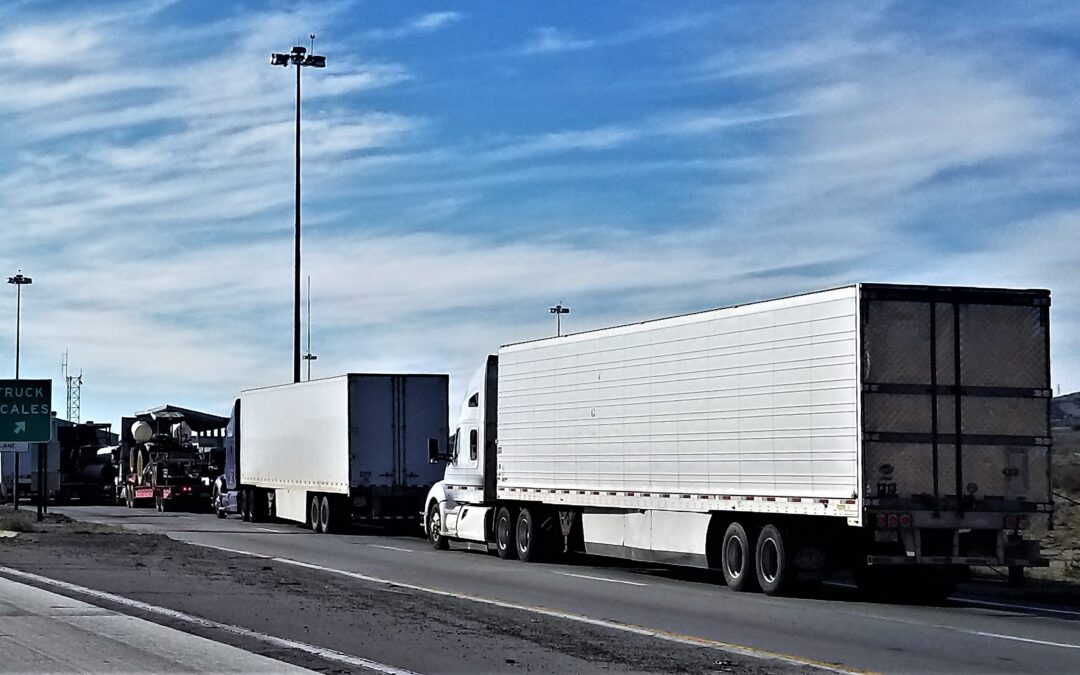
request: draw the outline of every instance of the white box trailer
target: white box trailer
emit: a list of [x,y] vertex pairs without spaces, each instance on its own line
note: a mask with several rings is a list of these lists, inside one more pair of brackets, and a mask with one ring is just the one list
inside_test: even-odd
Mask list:
[[381,524],[415,518],[429,489],[442,472],[428,462],[429,453],[445,446],[448,430],[448,375],[401,374],[349,374],[336,377],[244,391],[234,409],[226,441],[226,474],[234,483],[225,487],[236,491],[239,510],[247,520],[275,517],[309,524],[322,533],[355,522]]
[[1047,564],[1024,531],[1046,520],[1051,506],[1049,447],[1049,291],[861,284],[848,287],[506,346],[488,360],[469,388],[456,433],[453,461],[427,499],[426,529],[436,547],[452,539],[489,542],[503,555],[529,559],[566,547],[636,559],[720,568],[737,590],[759,585],[772,594],[800,578],[819,578],[839,567],[852,567],[863,585],[903,587],[900,578],[930,593],[948,593],[958,570],[967,565],[1008,565],[1015,576],[1026,566]]

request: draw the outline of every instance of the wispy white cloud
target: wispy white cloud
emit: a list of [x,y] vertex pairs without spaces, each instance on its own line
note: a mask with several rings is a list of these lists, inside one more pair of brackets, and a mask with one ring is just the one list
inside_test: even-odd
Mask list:
[[566,31],[550,26],[535,29],[531,37],[520,50],[522,54],[527,55],[572,51],[586,49],[592,47],[596,44],[596,40],[579,38]]
[[443,29],[459,21],[465,16],[461,13],[456,11],[441,11],[424,14],[411,19],[402,25],[394,28],[368,30],[365,34],[367,38],[375,40],[390,39],[397,39],[414,35],[432,33]]

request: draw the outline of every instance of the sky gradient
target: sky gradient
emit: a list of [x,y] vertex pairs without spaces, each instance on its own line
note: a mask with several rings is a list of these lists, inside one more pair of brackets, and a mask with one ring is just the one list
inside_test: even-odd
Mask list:
[[[291,380],[294,73],[268,64],[268,57],[314,32],[328,67],[304,72],[304,273],[311,275],[314,378],[348,372],[449,372],[455,401],[474,369],[499,345],[554,334],[551,304],[571,306],[563,329],[577,331],[865,281],[1046,288],[1052,291],[1053,382],[1065,392],[1080,390],[1080,38],[1080,7],[1074,3],[537,2],[448,4],[423,2],[230,3],[226,2],[12,2],[0,4],[4,49],[0,57],[0,149],[7,161],[0,178],[0,273],[32,276],[23,304],[23,377],[54,378],[54,407],[62,412],[61,353],[84,375],[82,419],[118,422],[121,415],[167,402],[223,414],[239,390]],[[10,286],[0,297],[1,374],[13,373],[15,294]]]

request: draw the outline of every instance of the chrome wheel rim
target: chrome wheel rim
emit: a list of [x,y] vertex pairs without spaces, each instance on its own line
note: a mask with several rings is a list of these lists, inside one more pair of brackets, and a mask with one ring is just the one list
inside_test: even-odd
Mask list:
[[438,543],[441,535],[441,517],[437,507],[433,507],[430,512],[429,521],[429,536],[432,542]]
[[779,554],[776,541],[770,537],[763,541],[759,557],[759,566],[762,577],[766,582],[771,583],[775,581],[779,572]]
[[745,565],[745,551],[742,543],[737,537],[733,537],[728,540],[724,554],[725,570],[730,578],[735,579],[740,577]]

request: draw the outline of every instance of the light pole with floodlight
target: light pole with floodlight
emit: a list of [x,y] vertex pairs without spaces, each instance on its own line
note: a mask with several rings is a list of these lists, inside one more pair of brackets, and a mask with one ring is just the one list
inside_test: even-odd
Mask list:
[[[8,278],[6,282],[17,286],[17,313],[16,336],[15,373],[15,379],[18,380],[20,376],[20,354],[21,332],[21,289],[23,285],[28,285],[32,283],[32,278],[24,276],[20,269],[16,275]],[[20,452],[14,452],[13,508],[18,511],[18,504],[19,498],[18,491],[18,487],[20,468]]]
[[557,323],[557,337],[561,336],[561,315],[570,313],[570,308],[562,306],[560,303],[555,306],[549,308],[549,312],[556,315]]
[[20,358],[21,324],[21,286],[32,284],[32,279],[23,275],[20,270],[16,275],[8,278],[6,282],[17,286],[17,316],[16,339],[15,370],[15,379],[19,379],[20,375]]
[[[294,382],[300,382],[301,353],[300,342],[301,331],[300,322],[301,274],[301,99],[301,69],[307,66],[319,68],[325,67],[326,57],[309,53],[304,46],[298,45],[293,47],[289,53],[272,53],[270,65],[286,67],[293,64],[296,68],[295,158],[295,220],[294,237],[295,241],[294,262],[294,335],[293,368]],[[311,33],[312,51],[315,35]]]

